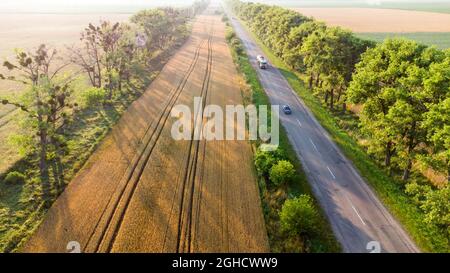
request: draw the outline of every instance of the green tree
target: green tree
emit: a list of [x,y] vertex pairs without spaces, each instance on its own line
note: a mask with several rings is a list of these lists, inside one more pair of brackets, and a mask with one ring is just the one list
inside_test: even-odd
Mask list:
[[440,189],[435,189],[427,185],[420,185],[416,183],[408,183],[405,188],[406,193],[413,197],[413,199],[420,208],[424,211],[425,215],[424,222],[428,224],[436,225],[445,231],[450,238],[450,187],[448,184]]
[[258,172],[262,177],[269,178],[269,173],[273,165],[277,163],[277,161],[281,160],[285,158],[283,151],[280,149],[278,149],[274,151],[265,151],[260,149],[256,152],[255,156],[254,161],[256,168]]
[[429,112],[425,113],[425,119],[423,126],[427,131],[427,138],[432,144],[431,154],[430,152],[426,158],[428,163],[436,170],[446,173],[448,183],[450,183],[450,94],[448,98],[437,104],[432,105]]
[[431,106],[439,100],[424,84],[429,76],[428,72],[433,64],[441,62],[444,56],[441,51],[421,45],[411,41],[394,39],[386,41],[382,44],[364,54],[361,63],[359,63],[348,92],[349,99],[353,102],[363,104],[363,110],[360,118],[362,129],[369,137],[369,152],[376,154],[384,153],[386,166],[390,167],[392,158],[394,158],[397,166],[403,169],[403,180],[409,179],[412,166],[414,161],[421,154],[426,153],[426,147],[420,144],[427,142],[427,128],[423,125],[426,114]]
[[[303,60],[303,56],[300,51],[304,41],[307,37],[315,31],[323,31],[326,27],[324,23],[320,22],[312,21],[308,21],[292,28],[291,28],[288,36],[284,45],[283,52],[282,56],[286,63],[291,67],[297,70],[301,71],[305,71],[305,66]],[[314,74],[311,74],[309,82],[310,89],[312,85],[314,78]]]
[[270,179],[271,182],[276,185],[280,185],[286,183],[287,183],[293,180],[295,176],[295,169],[291,162],[290,162],[286,160],[280,160],[275,164],[271,167],[269,175]]
[[98,27],[90,23],[81,34],[82,48],[71,48],[71,61],[75,64],[79,65],[88,76],[93,87],[102,87],[109,91],[106,94],[106,99],[111,99],[113,95],[113,91],[117,88],[121,87],[121,79],[126,76],[126,70],[133,54],[133,46],[129,43],[121,43],[127,29],[126,24],[114,23],[107,21],[102,21]]
[[[398,138],[406,135],[407,131],[398,130],[391,122],[396,119],[400,122],[401,116],[401,108],[410,111],[410,107],[403,102],[398,102],[398,98],[407,94],[408,90],[402,87],[400,82],[402,78],[407,77],[408,69],[418,60],[425,47],[411,41],[395,39],[388,39],[374,48],[368,50],[362,55],[361,62],[357,64],[353,79],[347,91],[348,100],[353,103],[358,103],[363,105],[363,109],[360,117],[360,124],[363,132],[369,136],[369,153],[376,154],[384,154],[384,161],[386,166],[390,167],[392,158],[397,152]],[[395,105],[394,110],[390,109]],[[417,128],[417,124],[413,127]]]
[[177,32],[181,31],[184,26],[187,19],[184,12],[180,9],[168,8],[158,8],[156,9],[143,10],[132,16],[130,20],[142,28],[147,38],[147,48],[149,51],[162,50],[176,37]]
[[335,103],[341,102],[344,110],[346,106],[345,101],[345,91],[349,83],[356,64],[359,60],[361,53],[365,51],[370,44],[361,42],[361,40],[353,36],[351,32],[339,28],[334,27],[332,28],[320,28],[307,37],[304,41],[300,49],[300,53],[306,66],[308,74],[310,75],[309,86],[313,87],[313,79],[315,76],[316,82],[316,93],[324,97],[324,101],[333,110]]
[[424,82],[424,93],[423,98],[427,103],[429,110],[424,116],[424,121],[422,125],[427,131],[427,139],[430,144],[431,148],[429,153],[422,157],[423,160],[436,170],[447,174],[447,179],[450,183],[450,51],[447,51],[444,60],[440,62],[435,62],[431,64]]
[[319,222],[319,218],[318,213],[316,209],[310,196],[308,195],[301,195],[297,197],[292,199],[287,199],[283,205],[280,214],[280,221],[282,230],[292,236],[306,235],[310,237],[314,236],[318,232]]
[[68,100],[72,92],[70,86],[71,78],[64,78],[60,75],[62,70],[67,64],[56,66],[55,63],[62,60],[58,58],[56,50],[50,50],[43,43],[35,52],[29,53],[21,51],[16,51],[16,62],[12,63],[8,61],[4,61],[4,66],[11,72],[12,76],[7,77],[1,74],[0,79],[16,81],[21,83],[30,90],[21,98],[17,99],[1,99],[2,104],[10,104],[16,106],[27,114],[28,118],[28,122],[26,123],[34,136],[35,146],[39,155],[39,167],[44,198],[47,201],[50,194],[50,185],[48,171],[48,158],[50,153],[57,153],[59,149],[64,143],[61,136],[64,128],[78,104],[68,102]]

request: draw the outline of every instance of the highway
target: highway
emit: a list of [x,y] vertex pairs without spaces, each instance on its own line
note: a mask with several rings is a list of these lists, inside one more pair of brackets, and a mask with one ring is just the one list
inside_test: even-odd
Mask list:
[[289,85],[287,81],[276,67],[272,66],[269,59],[269,67],[266,71],[259,69],[256,60],[256,56],[263,53],[247,31],[231,13],[227,11],[230,22],[243,43],[246,51],[272,104],[277,105],[289,105],[293,111],[291,115],[280,114],[280,122],[285,129],[292,144],[302,164],[315,195],[327,216],[337,239],[341,244],[343,251],[353,253],[382,252],[397,253],[418,252],[420,251],[400,225],[387,210],[351,163],[342,153],[325,130],[318,122],[310,111]]

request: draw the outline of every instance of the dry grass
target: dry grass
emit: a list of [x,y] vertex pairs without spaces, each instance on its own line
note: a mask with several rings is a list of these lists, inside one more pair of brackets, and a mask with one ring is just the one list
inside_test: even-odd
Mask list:
[[435,13],[429,12],[388,9],[356,8],[294,8],[299,12],[307,16],[311,16],[319,20],[324,21],[328,24],[334,26],[339,26],[350,29],[355,32],[385,32],[394,33],[417,32],[450,32],[450,14]]

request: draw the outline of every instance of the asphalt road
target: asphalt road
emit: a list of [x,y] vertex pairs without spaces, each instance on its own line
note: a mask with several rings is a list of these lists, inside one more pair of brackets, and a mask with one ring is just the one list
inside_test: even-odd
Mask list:
[[256,60],[256,55],[263,54],[261,50],[238,20],[229,13],[230,22],[241,39],[263,86],[273,105],[283,105],[288,104],[292,110],[291,116],[280,112],[280,119],[297,154],[301,161],[314,192],[329,219],[334,233],[341,245],[344,252],[368,252],[377,251],[378,245],[381,252],[420,252],[403,229],[377,198],[373,191],[355,169],[352,164],[342,153],[302,101],[294,92],[286,80],[276,67],[270,65],[267,70],[259,70]]

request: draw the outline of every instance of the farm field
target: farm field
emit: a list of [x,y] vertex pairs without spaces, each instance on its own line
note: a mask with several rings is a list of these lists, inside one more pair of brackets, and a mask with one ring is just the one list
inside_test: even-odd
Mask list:
[[381,8],[390,9],[413,10],[420,11],[424,11],[440,13],[450,13],[450,3],[446,2],[445,2],[424,1],[422,2],[386,2],[382,3],[378,6],[374,7]]
[[[256,179],[252,166],[252,153],[250,143],[242,141],[175,141],[171,136],[171,126],[176,121],[168,116],[174,104],[184,104],[193,109],[193,96],[202,96],[205,103],[221,105],[242,103],[240,90],[230,79],[237,78],[237,73],[224,38],[225,27],[218,15],[203,15],[195,22],[191,38],[168,63],[141,98],[134,102],[104,141],[49,211],[41,226],[21,251],[28,252],[65,252],[67,243],[74,240],[80,242],[83,252],[264,252],[269,250]],[[198,124],[205,121],[191,118]]]
[[389,37],[401,37],[414,40],[421,43],[429,45],[434,45],[441,49],[450,48],[450,14],[437,13],[433,12],[415,11],[392,9],[362,8],[311,8],[295,8],[295,10],[307,16],[312,16],[318,20],[325,21],[328,25],[346,28],[351,30],[361,37],[377,41],[381,41]]
[[417,11],[409,11],[393,9],[357,8],[295,8],[295,10],[307,16],[312,16],[318,20],[325,21],[328,25],[335,26],[339,26],[350,29],[355,32],[389,32],[393,33],[422,32],[450,32],[450,14],[446,14]]
[[107,20],[115,22],[122,22],[127,20],[132,15],[127,13],[123,14],[119,13],[115,14],[46,14],[10,13],[3,13],[0,17],[0,35],[2,38],[2,42],[0,45],[0,58],[2,59],[13,56],[15,48],[29,50],[39,46],[40,43],[45,43],[50,46],[62,49],[67,45],[68,46],[78,43],[81,31],[90,23],[97,23],[101,20]]
[[361,8],[392,9],[407,10],[422,11],[442,13],[450,13],[450,3],[442,1],[413,0],[403,1],[374,1],[352,0],[320,0],[308,1],[286,0],[260,0],[260,2],[272,5],[278,5],[286,7],[303,8],[341,8]]

